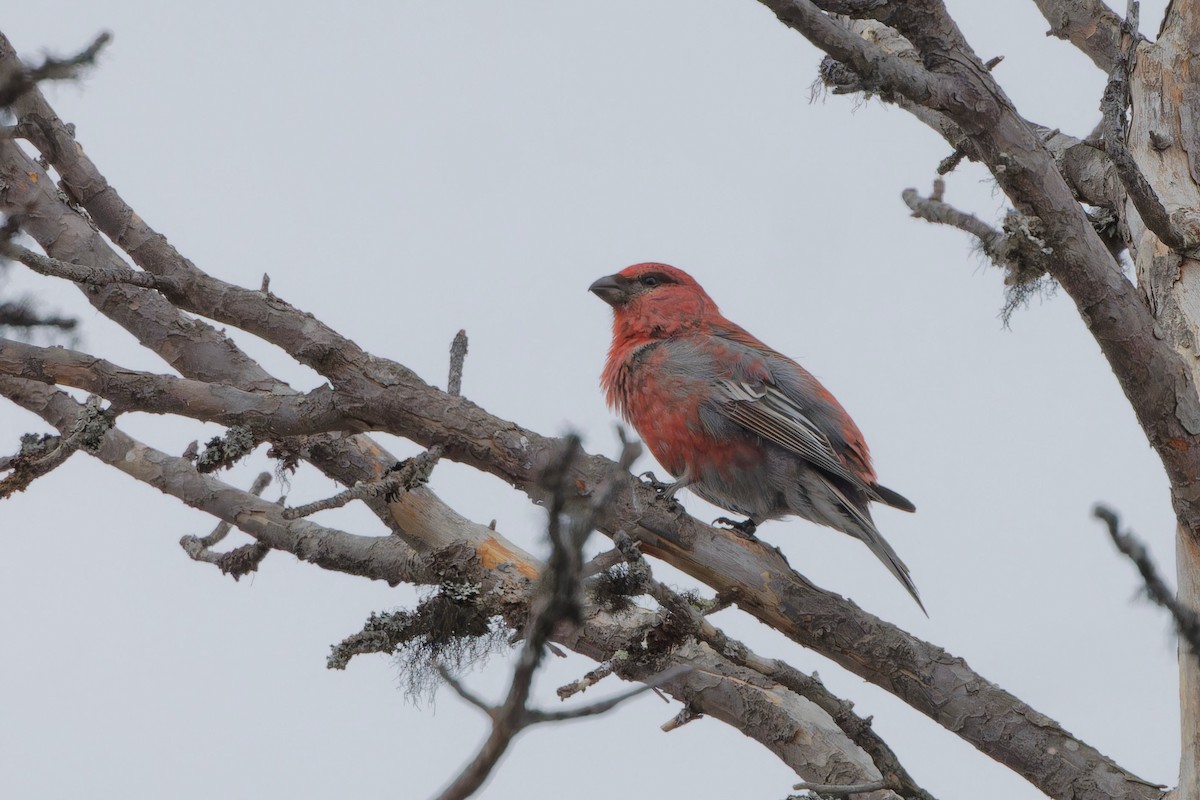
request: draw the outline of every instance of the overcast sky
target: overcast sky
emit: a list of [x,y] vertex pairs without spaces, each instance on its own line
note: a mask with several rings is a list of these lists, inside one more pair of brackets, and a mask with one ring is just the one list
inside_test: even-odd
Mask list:
[[[810,579],[942,646],[1143,778],[1174,784],[1178,760],[1175,649],[1166,617],[1137,598],[1138,579],[1089,514],[1097,499],[1115,506],[1172,575],[1173,521],[1165,476],[1102,356],[1064,293],[1036,302],[1002,327],[1003,277],[973,254],[963,234],[910,219],[899,195],[909,185],[927,191],[948,146],[901,110],[839,97],[809,102],[819,53],[756,1],[670,2],[117,3],[43,0],[9,4],[0,25],[22,54],[72,53],[107,28],[116,38],[85,82],[49,89],[50,99],[108,178],[141,215],[207,272],[252,287],[268,272],[272,290],[365,346],[444,386],[448,342],[461,326],[471,335],[463,393],[493,412],[549,435],[578,429],[590,450],[614,454],[613,420],[596,385],[609,334],[609,309],[585,290],[594,279],[638,261],[661,260],[690,270],[728,315],[817,374],[852,413],[871,444],[881,481],[915,500],[917,515],[879,510],[879,526],[910,567],[931,615],[927,620],[862,544],[797,519],[766,524],[758,531]],[[405,698],[396,666],[383,657],[358,658],[345,673],[324,669],[328,646],[358,629],[371,611],[411,606],[418,594],[318,570],[277,552],[241,584],[185,557],[178,537],[209,532],[213,521],[81,454],[0,507],[0,641],[0,796],[15,798],[426,798],[469,758],[486,729],[480,714],[446,693],[416,706]],[[679,711],[650,694],[603,718],[525,734],[481,795],[488,798],[784,798],[796,776],[762,747],[713,719],[664,735],[657,727]],[[813,671],[875,724],[919,783],[939,797],[1035,798],[1042,795],[906,705],[731,609],[714,621],[764,654]],[[1081,136],[1094,127],[1104,76],[1068,44],[1049,37],[1033,3],[958,2],[948,3],[981,57],[1006,56],[996,75],[1026,117]],[[443,462],[431,486],[456,509],[540,553],[543,513],[501,481]],[[169,370],[66,287],[11,268],[0,281],[4,298],[27,293],[82,319],[79,347],[140,370]],[[948,178],[947,200],[992,220],[1005,203],[983,171],[965,166]],[[128,415],[121,427],[172,454],[220,429]],[[310,389],[319,378],[237,331],[233,337],[278,374]],[[15,451],[20,433],[47,429],[29,414],[0,404],[0,451]],[[574,656],[551,664],[537,685],[540,703],[591,666]],[[304,469],[287,490],[294,505],[334,493],[332,482]],[[500,656],[466,678],[480,693],[497,698],[509,674]],[[348,509],[318,519],[366,534],[384,530],[366,510]],[[227,477],[243,486],[270,463],[262,451]],[[1165,2],[1146,2],[1141,16],[1153,34]],[[687,509],[707,520],[717,512],[685,494]],[[382,436],[399,456],[416,448]],[[605,682],[588,699],[622,688]]]

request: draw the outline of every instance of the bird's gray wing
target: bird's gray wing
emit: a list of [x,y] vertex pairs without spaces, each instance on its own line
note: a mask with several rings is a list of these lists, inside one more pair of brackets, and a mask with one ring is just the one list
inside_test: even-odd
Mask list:
[[768,383],[757,385],[743,381],[719,379],[718,384],[729,399],[719,407],[722,413],[743,427],[794,453],[821,470],[842,479],[871,494],[871,487],[844,465],[826,434],[804,413],[803,409],[777,388]]

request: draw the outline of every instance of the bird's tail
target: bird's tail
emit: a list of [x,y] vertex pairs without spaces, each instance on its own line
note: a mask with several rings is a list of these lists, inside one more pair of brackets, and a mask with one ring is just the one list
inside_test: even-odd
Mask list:
[[908,512],[914,512],[916,509],[914,504],[904,496],[888,488],[875,483],[871,488],[880,501],[894,508]]
[[918,591],[909,574],[909,569],[878,530],[866,509],[854,503],[837,487],[827,483],[828,487],[837,498],[855,524],[853,532],[889,570],[903,585],[927,617],[929,616],[920,598]]

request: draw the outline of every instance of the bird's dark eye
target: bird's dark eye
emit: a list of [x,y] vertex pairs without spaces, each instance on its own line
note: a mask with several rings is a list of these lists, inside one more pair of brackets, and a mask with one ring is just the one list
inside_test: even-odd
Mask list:
[[647,275],[642,277],[641,277],[639,282],[646,287],[654,287],[659,285],[660,281],[658,277],[654,275]]

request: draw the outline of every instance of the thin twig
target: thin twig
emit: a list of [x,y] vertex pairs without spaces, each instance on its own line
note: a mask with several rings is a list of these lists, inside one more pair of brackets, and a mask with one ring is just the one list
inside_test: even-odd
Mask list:
[[[231,530],[232,526],[227,521],[221,521],[208,536],[200,537],[187,535],[181,538],[179,546],[194,560],[215,565],[225,574],[229,574],[236,580],[256,570],[272,548],[258,540],[226,552],[214,552],[210,549],[222,541]],[[260,496],[271,482],[271,474],[264,472],[258,475],[249,490],[250,495]]]
[[967,153],[963,148],[959,147],[954,149],[952,153],[940,161],[936,169],[937,175],[945,175],[953,171],[961,162],[966,157]]
[[[931,223],[948,225],[974,236],[978,241],[982,252],[994,263],[1012,272],[1015,266],[1028,262],[1039,263],[1048,250],[1026,227],[1023,232],[1027,234],[1022,241],[995,229],[974,215],[962,211],[943,201],[945,182],[939,178],[934,180],[932,194],[928,197],[922,197],[916,189],[910,188],[902,191],[902,198],[911,210],[913,217],[923,219]],[[1022,246],[1028,243],[1034,247]],[[1019,255],[1023,258],[1014,258]]]
[[1140,573],[1148,595],[1157,604],[1167,609],[1171,615],[1178,633],[1188,644],[1189,648],[1196,657],[1200,659],[1200,613],[1181,604],[1160,576],[1145,546],[1129,531],[1120,531],[1120,520],[1118,514],[1108,507],[1098,504],[1093,508],[1093,515],[1105,523],[1110,536],[1120,552],[1133,561]]
[[529,712],[533,722],[552,722],[576,719],[605,713],[622,703],[645,692],[650,691],[690,672],[692,668],[686,665],[679,665],[654,676],[638,686],[591,704],[559,711],[543,711],[533,710]]
[[72,318],[52,316],[41,316],[26,302],[0,303],[0,327],[25,328],[53,328],[63,331],[73,330],[78,324],[78,320]]
[[530,725],[604,713],[630,698],[680,676],[691,668],[685,667],[656,676],[635,689],[583,707],[555,712],[532,710],[527,705],[534,675],[541,663],[551,636],[561,624],[579,622],[581,609],[579,597],[582,579],[582,546],[611,495],[613,486],[637,456],[639,446],[623,438],[622,454],[605,485],[594,491],[584,511],[573,516],[567,516],[568,498],[574,486],[568,479],[573,464],[581,452],[578,437],[569,436],[560,455],[543,473],[541,483],[549,493],[547,534],[551,544],[551,553],[530,606],[529,619],[524,631],[525,641],[517,662],[506,698],[499,706],[490,706],[453,679],[445,676],[452,689],[469,702],[484,710],[492,720],[492,731],[474,758],[439,796],[438,800],[461,800],[470,796],[482,785],[517,733]]
[[436,670],[441,679],[461,698],[482,711],[494,719],[498,710],[471,691],[454,676],[449,671],[443,664],[436,664]]
[[93,65],[102,48],[111,41],[112,37],[109,32],[102,32],[83,50],[76,55],[63,59],[48,57],[38,66],[17,71],[9,75],[0,86],[0,107],[6,107],[42,80],[63,80],[77,78],[80,68]]
[[130,269],[124,270],[103,269],[67,262],[37,253],[10,241],[0,243],[0,256],[20,262],[39,274],[91,285],[107,285],[119,283],[163,291],[179,291],[178,282],[170,278]]
[[611,549],[600,553],[583,565],[582,577],[587,578],[605,571],[618,564],[624,562],[624,557],[618,549]]
[[557,688],[557,695],[564,700],[584,691],[599,682],[613,673],[615,667],[614,660],[611,659],[602,663],[594,669],[585,674],[581,679]]
[[427,483],[435,463],[441,452],[441,448],[436,445],[427,451],[402,462],[383,479],[375,481],[360,481],[351,488],[331,497],[296,507],[285,509],[283,515],[285,519],[296,519],[309,516],[320,511],[342,507],[355,500],[385,497],[391,497],[403,491],[407,491]]
[[912,211],[912,216],[926,220],[932,223],[949,225],[972,235],[978,239],[986,251],[993,250],[1004,235],[973,215],[959,210],[941,200],[945,183],[939,179],[934,181],[934,190],[929,198],[922,197],[916,189],[910,188],[902,191],[902,198]]

